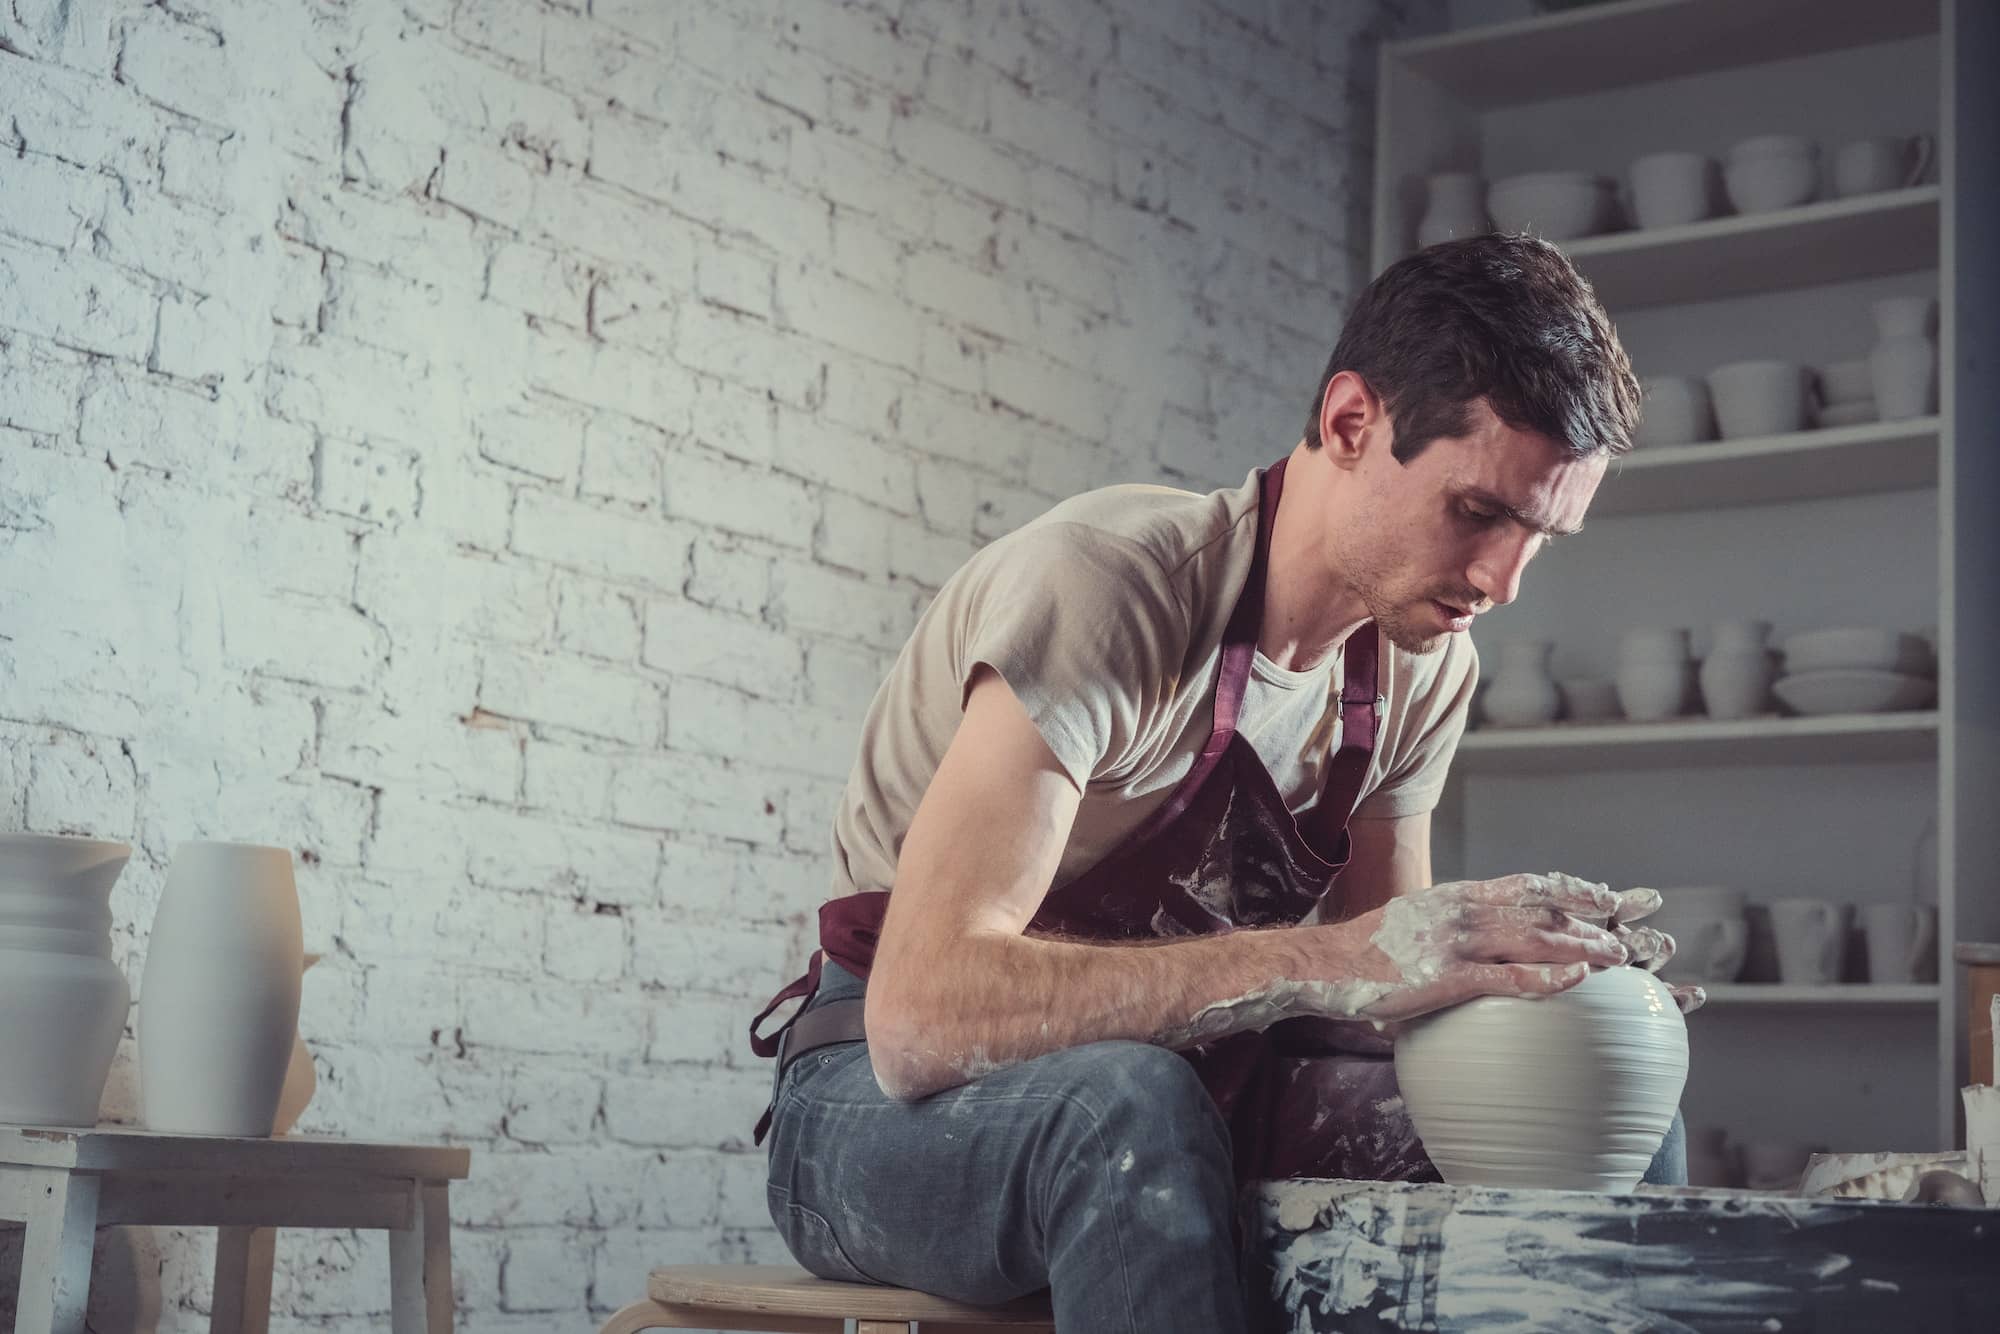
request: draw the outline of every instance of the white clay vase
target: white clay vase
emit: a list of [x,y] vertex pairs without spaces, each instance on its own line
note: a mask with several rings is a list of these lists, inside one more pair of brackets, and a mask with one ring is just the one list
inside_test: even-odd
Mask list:
[[127,1018],[130,994],[126,978],[111,956],[109,893],[131,854],[127,844],[82,838],[28,834],[0,834],[0,1124],[91,1126],[97,1122],[103,1092]]
[[1662,721],[1680,716],[1685,712],[1693,675],[1691,663],[1662,660],[1628,660],[1620,662],[1615,678],[1619,701],[1624,714],[1631,720],[1645,722]]
[[138,1008],[138,1046],[142,1111],[146,1125],[155,1130],[235,1136],[270,1136],[295,1039],[303,960],[302,928],[289,851],[241,844],[194,842],[176,848],[149,943]]
[[1481,235],[1491,230],[1485,207],[1485,186],[1481,177],[1474,173],[1450,172],[1430,175],[1427,209],[1418,226],[1416,236],[1418,247],[1423,248],[1450,239],[1461,239]]
[[1496,726],[1528,726],[1546,723],[1556,718],[1561,698],[1547,667],[1553,646],[1547,641],[1517,641],[1501,644],[1499,668],[1483,702],[1488,720]]
[[1771,686],[1776,677],[1776,666],[1767,642],[1771,624],[1760,620],[1721,621],[1714,626],[1712,650],[1700,665],[1698,677],[1704,708],[1711,717],[1726,719],[1749,718],[1771,710]]
[[1425,1150],[1446,1181],[1453,1184],[1627,1193],[1636,1186],[1657,1152],[1678,1108],[1689,1065],[1686,1024],[1666,987],[1645,970],[1622,966],[1598,970],[1569,990],[1541,1000],[1484,996],[1410,1023],[1395,1043],[1395,1068],[1400,1089]]
[[[295,1124],[316,1091],[317,1084],[316,1069],[312,1055],[302,1036],[295,1030],[293,1041],[272,1130],[273,1135],[286,1135]],[[323,956],[317,953],[305,953],[301,974],[310,970]]]
[[1879,338],[1867,359],[1879,417],[1883,422],[1926,416],[1936,410],[1937,376],[1937,350],[1929,334],[1936,303],[1929,297],[1886,298],[1872,303]]

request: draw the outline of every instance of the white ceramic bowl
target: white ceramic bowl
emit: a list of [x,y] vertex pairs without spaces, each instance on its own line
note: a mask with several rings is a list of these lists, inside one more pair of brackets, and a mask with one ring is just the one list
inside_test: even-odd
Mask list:
[[1816,671],[1791,675],[1778,679],[1772,688],[1782,702],[1799,714],[1810,715],[1893,712],[1922,708],[1935,698],[1935,682],[1923,677],[1859,669]]
[[1558,682],[1564,718],[1579,722],[1595,722],[1612,720],[1622,716],[1615,682],[1605,678],[1566,678]]
[[1823,428],[1836,428],[1877,421],[1879,415],[1876,401],[1870,398],[1822,406],[1816,414],[1817,424]]
[[1632,162],[1630,169],[1632,210],[1636,224],[1643,229],[1689,224],[1712,216],[1710,181],[1714,166],[1708,158],[1692,152],[1665,152],[1646,156]]
[[1809,156],[1782,155],[1731,160],[1724,169],[1725,188],[1731,203],[1740,214],[1756,214],[1794,207],[1810,201],[1817,191],[1819,176],[1817,159]]
[[1740,141],[1728,149],[1727,158],[1732,161],[1765,159],[1776,157],[1817,157],[1818,148],[1814,141],[1803,136],[1784,134],[1767,134]]
[[1869,364],[1864,358],[1826,364],[1817,369],[1824,401],[1829,404],[1849,403],[1872,398],[1874,393],[1872,374]]
[[1804,366],[1781,360],[1753,360],[1716,367],[1707,378],[1723,439],[1730,439],[1787,434],[1804,429],[1807,422],[1807,384]]
[[1488,193],[1487,210],[1499,230],[1506,232],[1531,232],[1553,242],[1596,234],[1608,226],[1610,209],[1610,182],[1584,172],[1545,172],[1512,176],[1495,181]]
[[1696,377],[1678,376],[1654,376],[1642,381],[1643,403],[1640,421],[1634,439],[1635,445],[1648,447],[1667,446],[1709,441],[1715,438],[1714,411],[1706,382]]
[[1933,675],[1935,670],[1931,645],[1918,635],[1873,627],[1832,627],[1792,635],[1782,642],[1786,671],[1789,675],[1855,669],[1918,676]]

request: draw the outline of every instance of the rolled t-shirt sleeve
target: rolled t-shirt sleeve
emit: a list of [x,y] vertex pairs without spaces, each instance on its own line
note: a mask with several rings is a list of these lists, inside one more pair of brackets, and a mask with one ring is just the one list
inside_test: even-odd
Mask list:
[[1435,673],[1426,682],[1418,684],[1406,704],[1407,713],[1382,781],[1357,806],[1355,815],[1380,819],[1422,814],[1434,809],[1441,797],[1451,762],[1467,724],[1471,702],[1479,677],[1478,655],[1468,636],[1454,636]]
[[1163,696],[1174,690],[1187,635],[1187,614],[1165,572],[1148,552],[1135,543],[1081,524],[1052,522],[1021,529],[981,553],[975,581],[966,600],[954,662],[962,706],[975,668],[983,663],[1000,673],[1078,791],[1125,756]]

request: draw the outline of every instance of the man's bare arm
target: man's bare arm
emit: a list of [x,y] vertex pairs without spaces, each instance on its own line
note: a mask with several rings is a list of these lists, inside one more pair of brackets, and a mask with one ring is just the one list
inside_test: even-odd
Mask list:
[[1623,962],[1625,950],[1581,916],[1613,914],[1618,900],[1602,887],[1564,877],[1520,877],[1443,887],[1338,924],[1228,933],[1137,948],[1024,936],[1054,877],[1080,798],[1003,679],[981,668],[969,691],[963,720],[907,832],[867,994],[866,1022],[875,1076],[891,1097],[914,1098],[965,1082],[995,1068],[1094,1040],[1126,1039],[1186,1046],[1296,1015],[1400,1018],[1481,994],[1544,995],[1581,981],[1587,963]]

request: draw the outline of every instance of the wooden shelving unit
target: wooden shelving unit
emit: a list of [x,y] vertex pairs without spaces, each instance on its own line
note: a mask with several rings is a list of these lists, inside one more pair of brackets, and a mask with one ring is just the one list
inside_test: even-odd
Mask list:
[[[1559,675],[1609,675],[1608,649],[1630,625],[1690,624],[1749,615],[1776,621],[1779,635],[1836,623],[1933,631],[1941,665],[1938,706],[1924,713],[1475,730],[1464,736],[1435,826],[1440,878],[1561,865],[1580,825],[1607,862],[1629,846],[1630,864],[1563,867],[1630,883],[1740,883],[1755,900],[1802,894],[1891,902],[1911,894],[1910,850],[1935,826],[1941,958],[1957,940],[2000,940],[2000,820],[1989,813],[2000,779],[2000,529],[1989,512],[1999,494],[2000,308],[1959,294],[2000,290],[2000,93],[1982,55],[2000,42],[2000,7],[1973,0],[1620,0],[1385,46],[1379,83],[1373,253],[1378,271],[1411,250],[1431,173],[1582,169],[1617,177],[1642,154],[1682,148],[1720,159],[1732,142],[1770,132],[1805,134],[1832,150],[1863,135],[1928,133],[1937,145],[1934,173],[1910,188],[1564,243],[1616,322],[1641,374],[1700,375],[1727,361],[1778,356],[1812,366],[1864,356],[1874,337],[1867,304],[1880,295],[1939,296],[1940,408],[1934,417],[1635,452],[1611,468],[1580,536],[1527,575],[1522,598],[1477,632],[1555,641]],[[1948,971],[1939,985],[1794,987],[1754,981],[1710,988],[1711,1013],[1696,1020],[1713,1060],[1689,1116],[1750,1133],[1812,1135],[1844,1148],[1927,1148],[1952,1143],[1965,1037],[1959,987]],[[1774,1077],[1787,1081],[1785,1099],[1759,1096]],[[1731,881],[1731,864],[1762,868]]]

